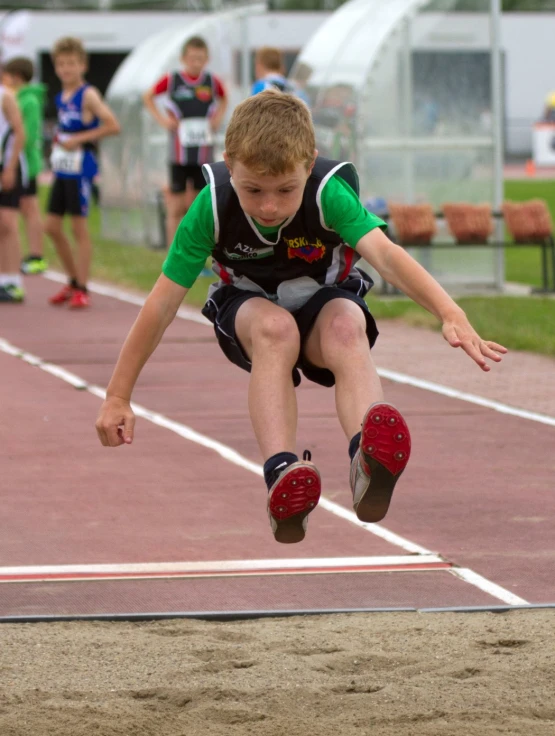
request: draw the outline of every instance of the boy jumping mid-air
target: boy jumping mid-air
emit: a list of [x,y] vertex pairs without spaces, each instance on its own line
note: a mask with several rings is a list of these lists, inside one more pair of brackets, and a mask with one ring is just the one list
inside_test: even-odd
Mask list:
[[436,316],[443,323],[443,335],[452,347],[461,347],[485,372],[490,369],[485,358],[498,362],[505,347],[482,339],[471,326],[464,312],[417,262],[383,234],[384,222],[364,209],[357,196],[358,180],[354,165],[318,158],[310,111],[298,97],[267,90],[237,105],[226,132],[225,162],[204,166],[209,186],[203,189],[179,227],[159,278],[123,345],[95,426],[102,444],[110,447],[133,442],[135,418],[130,405],[132,391],[141,370],[174,317],[182,300],[211,254],[220,281],[213,285],[203,312],[213,322],[220,347],[230,360],[251,373],[248,400],[251,422],[263,457],[271,527],[278,543],[300,542],[305,536],[308,515],[316,507],[320,494],[320,475],[308,456],[300,460],[296,454],[297,407],[295,389],[302,371],[307,379],[326,386],[334,386],[338,417],[349,443],[353,504],[359,520],[376,523],[386,515],[395,485],[410,456],[410,431],[398,410],[384,401],[381,385],[370,352],[379,332],[363,298],[373,282],[354,265],[362,257],[389,282]]
[[[52,149],[51,164],[55,177],[51,190],[44,230],[51,238],[68,277],[68,284],[50,298],[49,302],[55,306],[68,302],[71,308],[88,307],[90,303],[87,287],[92,256],[92,244],[88,228],[87,219],[93,179],[97,173],[96,144],[101,138],[119,133],[119,124],[97,89],[88,85],[84,79],[87,66],[87,56],[81,41],[75,38],[67,37],[57,41],[51,53],[56,74],[62,85],[62,92],[55,98],[58,114],[58,126]],[[77,246],[76,258],[63,229],[63,216],[70,215],[73,236]]]

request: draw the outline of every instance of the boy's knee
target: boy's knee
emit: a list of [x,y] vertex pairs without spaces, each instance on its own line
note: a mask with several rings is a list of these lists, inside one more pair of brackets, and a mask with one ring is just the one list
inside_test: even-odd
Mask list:
[[62,226],[61,219],[58,221],[51,217],[47,217],[44,223],[44,231],[48,236],[54,236],[58,234],[62,231]]
[[262,316],[256,322],[253,328],[253,343],[285,347],[290,347],[298,350],[300,343],[300,337],[297,325],[293,317],[284,310],[278,312]]
[[355,348],[362,343],[367,343],[366,327],[363,315],[354,314],[350,312],[340,312],[331,318],[325,331],[322,336],[323,348],[327,346],[335,347],[339,346],[343,349]]
[[0,211],[0,234],[4,237],[12,236],[18,233],[18,212],[9,208],[2,208]]

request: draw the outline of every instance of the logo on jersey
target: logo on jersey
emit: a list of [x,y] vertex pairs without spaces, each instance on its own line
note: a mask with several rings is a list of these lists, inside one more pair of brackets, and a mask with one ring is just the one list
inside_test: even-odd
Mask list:
[[178,100],[183,99],[193,99],[194,95],[194,91],[190,88],[186,86],[180,86],[174,89],[172,93],[172,97]]
[[283,238],[288,248],[288,259],[299,258],[309,263],[313,263],[322,259],[326,252],[326,246],[317,238],[315,243],[309,243],[305,237],[300,237],[296,238]]
[[226,248],[224,249],[224,253],[230,260],[247,260],[258,259],[267,257],[273,254],[273,247],[261,248],[257,248],[238,242],[231,251]]
[[195,89],[195,93],[198,100],[202,102],[210,102],[212,99],[212,88],[208,86],[197,86]]

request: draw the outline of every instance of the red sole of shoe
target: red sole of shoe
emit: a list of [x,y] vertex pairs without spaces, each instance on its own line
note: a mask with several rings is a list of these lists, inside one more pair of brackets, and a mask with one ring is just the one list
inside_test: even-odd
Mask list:
[[364,418],[361,436],[361,458],[366,463],[371,479],[368,489],[357,506],[357,515],[360,520],[371,523],[379,521],[385,517],[389,507],[394,488],[410,457],[411,447],[410,433],[405,421],[396,408],[389,404],[381,403],[371,407]]
[[321,480],[318,471],[312,466],[305,465],[284,471],[268,500],[268,507],[271,514],[277,523],[277,529],[274,533],[276,541],[283,543],[293,543],[301,541],[305,535],[303,521],[306,517],[318,504],[321,492]]

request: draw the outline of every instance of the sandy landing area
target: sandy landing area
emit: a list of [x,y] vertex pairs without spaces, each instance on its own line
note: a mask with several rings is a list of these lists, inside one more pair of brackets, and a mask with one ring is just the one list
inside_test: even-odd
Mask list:
[[0,736],[190,736],[220,734],[230,736],[488,736],[495,734],[555,735],[555,609],[499,613],[406,613],[305,617],[226,623],[178,620],[150,623],[75,623],[0,625]]

